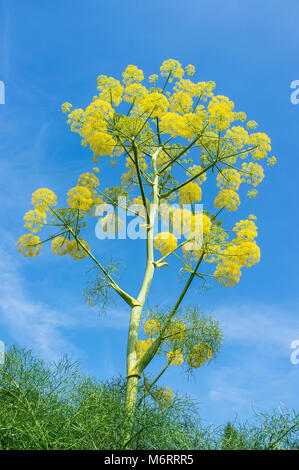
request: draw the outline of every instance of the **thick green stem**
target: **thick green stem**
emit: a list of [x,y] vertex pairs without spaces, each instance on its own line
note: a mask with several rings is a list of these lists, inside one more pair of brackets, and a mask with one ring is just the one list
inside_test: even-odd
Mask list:
[[155,268],[153,263],[154,261],[154,249],[153,245],[154,225],[158,209],[159,203],[158,172],[157,174],[156,160],[161,148],[159,147],[153,155],[152,160],[153,171],[155,175],[153,185],[153,200],[150,208],[149,217],[149,222],[146,229],[147,233],[146,250],[146,267],[143,281],[137,301],[140,303],[132,308],[131,313],[128,337],[127,352],[127,384],[125,410],[125,426],[123,440],[123,445],[130,441],[133,427],[135,414],[138,386],[141,373],[136,367],[137,359],[136,350],[135,346],[138,339],[138,334],[140,322],[140,318],[143,306],[148,294],[153,277]]

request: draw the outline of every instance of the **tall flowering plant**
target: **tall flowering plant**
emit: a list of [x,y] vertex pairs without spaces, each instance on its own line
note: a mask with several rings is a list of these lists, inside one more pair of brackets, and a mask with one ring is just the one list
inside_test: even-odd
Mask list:
[[[33,208],[24,215],[25,226],[30,232],[20,237],[17,243],[19,252],[29,257],[38,255],[46,241],[50,242],[53,253],[60,256],[71,256],[75,261],[89,258],[95,264],[98,274],[95,284],[87,295],[89,302],[105,301],[110,291],[115,291],[130,309],[127,349],[127,390],[125,402],[126,418],[123,436],[123,446],[130,446],[136,407],[142,403],[145,395],[149,394],[162,405],[173,399],[173,392],[167,388],[155,389],[155,384],[168,367],[184,365],[190,370],[197,369],[217,355],[221,342],[221,333],[217,322],[200,314],[196,308],[182,308],[182,302],[194,280],[202,282],[208,277],[225,286],[233,286],[238,283],[243,269],[251,267],[260,260],[260,250],[256,242],[257,232],[256,217],[251,214],[244,219],[235,221],[228,227],[224,227],[221,218],[222,211],[237,212],[242,197],[256,198],[258,186],[264,178],[265,162],[269,166],[276,164],[276,157],[270,156],[271,140],[265,133],[256,131],[257,123],[248,119],[244,112],[235,110],[235,104],[228,97],[215,94],[215,82],[194,81],[195,67],[189,64],[185,68],[176,60],[170,59],[163,62],[159,74],[150,75],[146,82],[143,71],[133,65],[128,65],[120,80],[102,75],[97,78],[97,94],[85,109],[75,108],[68,101],[61,106],[71,130],[80,135],[82,145],[91,149],[93,169],[80,175],[75,186],[68,191],[65,206],[57,208],[57,197],[51,189],[39,188],[32,195]],[[99,221],[104,232],[114,234],[119,231],[122,223],[117,214],[117,208],[135,215],[144,234],[146,249],[146,266],[139,292],[129,293],[115,281],[113,265],[104,265],[81,235],[90,220],[100,216]],[[177,259],[186,275],[185,283],[174,305],[164,311],[157,309],[144,310],[154,275],[159,277],[159,268],[169,269],[173,258]],[[111,164],[121,168],[120,185],[101,189],[99,175],[102,159],[110,158]],[[165,365],[159,375],[152,381],[145,376],[145,370],[157,354],[165,356]],[[155,234],[156,221],[168,219],[167,229]],[[143,374],[147,392],[137,399],[139,382]],[[199,205],[216,190],[213,207]],[[41,239],[38,233],[42,230],[52,230]],[[144,332],[143,340],[140,332],[142,324]],[[105,210],[108,204],[113,212]]]

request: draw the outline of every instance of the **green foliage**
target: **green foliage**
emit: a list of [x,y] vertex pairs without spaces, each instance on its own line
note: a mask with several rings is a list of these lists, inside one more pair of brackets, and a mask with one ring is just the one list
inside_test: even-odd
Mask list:
[[[94,280],[88,280],[88,286],[83,291],[83,295],[86,302],[91,307],[99,306],[101,309],[101,313],[106,313],[106,309],[108,305],[112,304],[114,300],[113,293],[110,288],[111,283],[105,274],[100,270],[96,267],[89,270],[96,273]],[[105,272],[117,279],[117,275],[120,270],[123,266],[122,263],[112,259],[104,265]]]
[[[106,449],[120,449],[120,431],[123,425],[124,415],[123,410],[126,382],[122,377],[115,378],[107,382],[100,382],[82,375],[77,364],[64,357],[58,363],[48,364],[35,357],[30,351],[12,346],[6,354],[5,364],[0,368],[0,449]],[[195,404],[186,397],[175,397],[167,406],[161,406],[148,395],[137,410],[131,444],[132,449],[180,449],[297,449],[299,442],[299,413],[285,409],[278,409],[271,413],[256,414],[254,423],[236,423],[216,428],[203,426],[196,411]],[[141,386],[139,392],[139,398],[146,390]]]

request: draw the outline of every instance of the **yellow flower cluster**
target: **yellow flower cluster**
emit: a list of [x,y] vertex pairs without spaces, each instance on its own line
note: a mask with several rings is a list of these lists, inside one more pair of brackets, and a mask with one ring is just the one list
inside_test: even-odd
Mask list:
[[247,128],[250,129],[255,129],[258,125],[256,121],[251,120],[247,122]]
[[143,81],[144,77],[143,71],[136,66],[134,65],[128,65],[122,75],[123,81],[123,83],[127,85],[132,83],[139,82]]
[[201,235],[199,234],[207,235],[210,231],[212,224],[210,218],[206,215],[202,213],[198,213],[194,214],[187,209],[176,208],[171,211],[171,217],[170,217],[174,232],[178,235],[184,235],[189,237],[190,235],[194,234]]
[[214,201],[214,204],[215,208],[224,208],[228,211],[236,211],[240,204],[240,201],[238,193],[230,189],[224,189],[219,192]]
[[221,283],[225,286],[232,286],[239,281],[241,274],[241,266],[250,267],[260,261],[260,250],[255,241],[254,240],[257,235],[257,227],[254,221],[256,216],[251,216],[246,220],[242,220],[236,223],[233,229],[237,237],[225,246],[224,250],[222,252],[218,257],[219,263],[214,274],[217,281]]
[[176,350],[172,350],[168,352],[167,357],[167,361],[171,363],[169,364],[173,366],[178,366],[182,364],[183,360],[184,360],[183,355],[180,351]]
[[148,77],[149,83],[155,83],[158,79],[159,78],[157,74],[153,74]]
[[170,325],[167,330],[167,339],[171,342],[177,342],[175,341],[180,340],[184,339],[185,334],[186,330],[186,326],[183,322],[179,321],[175,321],[170,324]]
[[245,239],[251,241],[255,239],[257,236],[257,227],[253,220],[251,220],[245,219],[247,220],[242,220],[236,223],[233,229],[233,230],[237,235],[238,240]]
[[164,114],[161,118],[160,125],[160,129],[161,133],[168,133],[172,135],[173,136],[177,135],[181,135],[181,133],[185,126],[185,122],[183,117],[178,114],[174,112],[169,112]]
[[123,99],[127,102],[129,103],[138,102],[142,97],[148,93],[146,88],[142,85],[139,83],[134,83],[128,84],[124,91]]
[[160,118],[166,113],[169,105],[167,98],[163,94],[156,92],[152,92],[154,93],[146,94],[137,102],[141,112],[147,114],[147,113],[152,117],[156,117]]
[[[249,143],[249,136],[247,130],[240,126],[232,126],[231,128],[227,130],[225,136],[225,140],[230,141],[231,141],[233,145],[233,149],[238,150],[244,149],[242,148]],[[239,158],[244,158],[246,157],[246,153],[245,152],[239,156],[241,157]]]
[[[161,76],[165,76],[168,77],[170,73],[171,75],[172,76],[176,78],[182,78],[184,74],[184,71],[179,61],[173,59],[169,59],[165,61],[161,64],[160,70]],[[172,78],[170,78],[171,82]]]
[[174,399],[174,395],[172,391],[168,388],[167,387],[164,387],[160,388],[156,391],[155,396],[157,400],[162,406],[166,406]]
[[32,204],[36,210],[44,211],[48,211],[49,210],[51,206],[55,206],[57,203],[57,198],[53,191],[50,190],[46,188],[41,188],[37,190],[32,194]]
[[159,250],[163,256],[167,254],[173,250],[177,247],[177,240],[175,236],[172,233],[168,232],[161,232],[155,237],[154,241],[154,245],[155,249]]
[[21,236],[17,243],[19,253],[20,252],[25,257],[33,257],[39,254],[42,244],[39,237],[31,234],[24,234],[26,235]]
[[138,359],[142,357],[144,354],[149,348],[155,340],[155,339],[150,337],[145,340],[137,340],[135,349],[136,351],[136,355]]
[[83,139],[81,144],[84,146],[89,145],[95,156],[95,161],[97,161],[97,155],[111,155],[115,147],[116,143],[112,136],[107,131],[107,121],[114,116],[114,111],[110,102],[105,100],[107,93],[107,91],[101,93],[99,98],[96,97],[88,107],[84,110],[80,109],[73,110],[68,116],[68,122],[73,132],[78,132]]
[[263,133],[256,133],[250,135],[248,144],[253,147],[257,147],[252,150],[252,158],[255,160],[259,160],[265,158],[271,150],[271,140],[269,136],[267,134]]
[[40,209],[34,209],[36,210],[31,210],[27,212],[24,216],[25,223],[24,227],[29,229],[32,233],[36,233],[40,231],[45,223],[46,223],[46,212]]
[[100,184],[99,180],[95,174],[87,172],[88,173],[81,174],[78,180],[78,186],[82,187],[86,187],[92,194],[94,194],[96,189]]
[[103,231],[110,234],[114,234],[118,232],[121,228],[123,222],[122,222],[120,218],[116,216],[116,214],[112,213],[114,214],[109,214],[104,217],[101,218],[100,221],[102,225]]
[[188,204],[201,201],[202,193],[201,187],[198,184],[194,182],[190,182],[181,188],[178,192],[179,203],[184,205],[184,203]]
[[218,173],[216,180],[217,178],[217,186],[223,189],[227,189],[237,191],[241,183],[241,178],[240,174],[237,170],[233,169],[225,169]]
[[218,264],[216,270],[214,274],[217,282],[220,282],[223,286],[230,287],[234,286],[239,281],[241,274],[241,269],[240,265],[236,262],[228,260],[223,260],[222,262]]
[[208,98],[212,98],[213,94],[213,90],[214,90],[216,86],[215,82],[211,81],[207,81],[209,82],[198,82],[196,85],[195,92],[194,96],[199,97],[197,98],[204,100],[202,101],[207,101]]
[[192,97],[187,93],[183,91],[179,91],[175,93],[174,93],[169,100],[170,106],[170,110],[177,113],[184,114],[189,113],[192,107],[193,103]]
[[214,125],[216,130],[221,131],[226,130],[235,119],[235,114],[233,110],[234,108],[234,103],[224,96],[219,95],[213,97],[209,103],[208,107],[209,117],[209,121],[213,127]]
[[249,241],[244,239],[240,240],[236,239],[234,243],[229,244],[224,252],[224,257],[229,258],[235,263],[242,267],[243,266],[250,267],[257,263],[260,259],[260,250],[254,241]]
[[277,160],[275,156],[271,156],[273,157],[269,157],[267,160],[267,165],[271,167],[275,165],[277,162]]
[[186,72],[188,76],[191,76],[195,74],[195,69],[194,65],[190,64],[188,64],[185,68]]
[[78,210],[88,211],[93,203],[92,193],[91,192],[87,187],[81,186],[75,186],[75,187],[69,190],[68,193],[68,197],[67,201],[69,206],[74,209],[80,209]]
[[260,164],[251,162],[249,163],[243,162],[242,164],[243,176],[242,181],[245,181],[255,187],[259,184],[260,184],[264,177],[264,173],[263,168]]
[[104,75],[100,75],[97,79],[97,83],[99,92],[99,96],[102,100],[110,102],[111,104],[113,103],[117,106],[119,105],[122,99],[123,90],[123,86],[121,85],[119,81],[112,77],[108,77]]
[[67,245],[68,251],[71,257],[75,260],[80,260],[85,258],[89,255],[88,254],[85,250],[90,250],[89,246],[85,240],[81,239],[80,240],[80,241],[84,247],[84,248],[74,239]]
[[191,353],[188,355],[187,360],[190,367],[194,368],[198,368],[211,359],[213,355],[213,352],[208,343],[202,342],[203,343],[198,343],[193,349]]
[[69,244],[70,244],[69,240],[61,236],[59,236],[52,240],[51,245],[52,250],[54,254],[56,254],[60,256],[63,256],[67,254],[69,249]]
[[251,189],[253,190],[249,190],[247,193],[247,197],[251,198],[252,199],[256,197],[258,193],[259,192],[255,189]]
[[160,322],[155,319],[151,319],[147,321],[146,321],[144,325],[144,331],[146,335],[151,336],[152,336],[159,333],[160,327]]
[[61,107],[63,113],[69,113],[72,107],[72,104],[68,102],[66,102],[62,104]]

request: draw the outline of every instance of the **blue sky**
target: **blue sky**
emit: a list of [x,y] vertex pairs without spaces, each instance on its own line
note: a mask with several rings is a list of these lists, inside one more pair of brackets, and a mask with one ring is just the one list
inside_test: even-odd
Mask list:
[[[205,293],[199,293],[194,286],[185,304],[197,304],[220,321],[224,332],[224,345],[218,359],[199,371],[189,380],[179,368],[173,368],[162,382],[182,394],[187,393],[198,401],[200,414],[205,421],[217,424],[239,417],[245,419],[256,409],[270,409],[283,403],[290,407],[298,407],[299,366],[290,362],[290,343],[299,338],[298,300],[298,241],[297,194],[299,142],[299,106],[290,103],[291,82],[299,78],[297,54],[299,49],[298,22],[299,6],[297,1],[260,0],[158,1],[53,0],[49,2],[0,0],[0,78],[5,84],[5,104],[0,106],[1,209],[0,284],[0,339],[7,344],[17,343],[32,348],[45,359],[56,359],[65,352],[80,360],[84,371],[102,379],[124,372],[126,341],[129,313],[125,306],[119,303],[112,305],[105,316],[100,317],[97,309],[89,309],[83,301],[82,291],[87,282],[88,262],[78,263],[52,256],[48,248],[36,259],[23,259],[16,251],[15,242],[23,232],[23,215],[30,207],[31,194],[37,187],[49,187],[62,197],[75,183],[79,174],[91,168],[90,152],[80,146],[79,138],[69,131],[59,107],[65,100],[84,108],[96,91],[96,78],[100,73],[119,78],[127,64],[137,64],[147,75],[157,73],[163,60],[171,57],[197,66],[197,80],[215,80],[217,93],[229,96],[237,106],[260,124],[260,129],[271,136],[273,152],[279,163],[267,173],[256,200],[243,201],[238,215],[232,215],[232,222],[254,212],[258,218],[259,233],[258,242],[262,251],[261,263],[243,273],[240,283],[235,288],[225,288],[218,284]],[[109,250],[127,266],[120,279],[131,293],[135,293],[143,270],[143,262],[135,259],[143,254],[143,242],[124,241],[120,242],[106,241],[99,243],[94,236],[97,256],[105,258]],[[176,275],[162,270],[152,287],[151,300],[154,304],[173,305],[180,284]],[[104,159],[101,168],[102,185],[117,184],[111,166]]]

